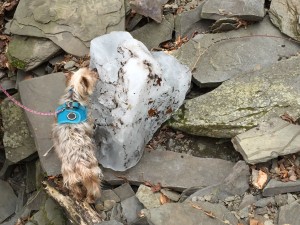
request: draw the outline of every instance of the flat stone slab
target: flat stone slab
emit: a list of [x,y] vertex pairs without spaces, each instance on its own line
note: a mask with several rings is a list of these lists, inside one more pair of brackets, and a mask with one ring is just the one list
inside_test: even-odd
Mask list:
[[[1,110],[4,136],[3,137],[3,144],[5,149],[6,159],[11,162],[16,163],[26,158],[36,152],[36,149],[34,141],[30,133],[29,128],[26,121],[26,117],[24,111],[7,98],[1,103]],[[19,94],[13,96],[16,100],[21,100]]]
[[163,14],[162,13],[162,5],[168,2],[168,0],[131,0],[130,3],[132,9],[136,12],[147,17],[149,17],[156,21],[156,22],[161,23]]
[[294,225],[299,224],[300,205],[300,200],[293,202],[290,204],[280,207],[278,219],[278,224],[287,224]]
[[265,14],[264,5],[265,1],[263,0],[221,0],[223,1],[215,0],[208,0],[210,1],[206,1],[204,5],[201,13],[201,17],[205,19],[210,19],[217,20],[224,17],[238,17],[246,20],[253,21],[258,21],[262,20]]
[[246,73],[225,82],[219,87],[208,93],[187,101],[181,111],[180,110],[170,123],[172,127],[194,135],[224,138],[231,138],[252,128],[257,126],[257,125],[274,117],[278,117],[287,112],[294,118],[300,118],[300,57],[297,56],[277,63],[257,71]]
[[109,169],[103,169],[104,176],[104,180],[113,185],[122,183],[125,179],[134,185],[138,185],[147,181],[153,184],[161,183],[162,186],[181,191],[187,188],[195,186],[200,186],[205,187],[216,184],[223,180],[231,173],[234,163],[220,159],[204,158],[199,158],[184,154],[177,153],[170,151],[153,151],[149,152],[145,152],[139,163],[135,167],[131,168],[124,172],[116,172]]
[[89,53],[89,44],[92,39],[103,34],[116,30],[125,30],[125,12],[124,1],[118,0],[104,0],[100,1],[88,0],[83,2],[78,0],[71,1],[69,2],[57,0],[50,1],[36,0],[29,0],[27,1],[21,1],[18,5],[11,24],[10,31],[14,34],[26,36],[41,37],[47,38],[51,40],[57,45],[67,52],[74,55],[81,56]]
[[19,69],[26,71],[30,70],[38,66],[55,55],[61,51],[61,48],[48,39],[43,38],[39,38],[27,37],[15,35],[12,40],[9,44],[7,53],[8,59],[11,65]]
[[242,154],[244,158],[244,160],[251,164],[253,164],[261,162],[265,162],[271,159],[276,158],[279,156],[284,155],[295,153],[299,151],[300,141],[300,126],[292,124],[279,118],[272,118],[270,121],[261,123],[258,127],[249,130],[244,133],[238,135],[231,140],[236,150]]
[[16,207],[17,199],[16,195],[15,195],[13,190],[8,183],[2,180],[0,180],[0,188],[1,192],[0,205],[0,223],[3,221],[15,212]]
[[[268,17],[264,17],[266,18],[261,22],[250,25],[245,29],[241,29],[230,31],[225,33],[209,34],[200,34],[196,36],[187,43],[181,47],[178,51],[173,53],[176,58],[182,63],[187,65],[193,73],[193,81],[200,87],[215,87],[227,80],[246,72],[255,71],[275,63],[284,58],[296,55],[300,48],[298,44],[287,40],[285,36],[271,23]],[[279,38],[267,37],[263,37],[263,35],[280,37]]]
[[295,192],[299,192],[300,190],[300,180],[299,180],[292,182],[284,182],[278,181],[272,178],[263,190],[262,194],[264,195],[262,196],[272,196],[284,193]]
[[[58,101],[64,92],[65,86],[65,77],[63,73],[57,73],[41,77],[22,81],[19,85],[19,90],[21,98],[23,104],[31,109],[42,112],[54,112],[58,105]],[[61,166],[60,161],[56,155],[54,150],[50,151],[47,156],[43,156],[53,145],[51,138],[51,133],[52,125],[54,122],[54,116],[43,116],[34,114],[26,111],[26,114],[31,133],[33,135],[36,146],[40,159],[42,167],[48,176],[60,174],[60,170]]]
[[[154,208],[150,210],[145,210],[145,214],[147,219],[150,224],[155,225],[172,225],[176,224],[193,225],[205,224],[206,225],[225,225],[224,221],[228,221],[230,225],[231,224],[238,224],[237,218],[229,211],[222,205],[205,202],[197,203],[188,203],[181,203],[183,204],[175,203],[169,203],[165,204],[158,208]],[[219,219],[209,217],[205,212],[213,212],[211,213]]]
[[176,38],[180,37],[182,38],[186,36],[190,39],[195,32],[202,33],[206,32],[210,30],[209,27],[211,26],[212,22],[208,20],[205,20],[201,19],[200,15],[202,10],[202,7],[205,1],[199,2],[199,5],[194,8],[188,11],[185,11],[181,13],[176,15],[175,20],[175,32]]
[[285,34],[299,41],[300,41],[300,22],[299,18],[300,12],[300,1],[296,0],[272,0],[271,3],[269,13],[272,23],[276,26]]
[[172,34],[174,27],[174,15],[170,14],[165,16],[165,17],[159,25],[158,23],[153,21],[134,31],[130,32],[132,36],[136,39],[140,41],[149,49],[151,49],[155,47],[159,47],[159,44],[165,41],[171,40],[172,38]]
[[188,197],[185,201],[190,201],[195,198],[203,197],[207,195],[209,195],[216,199],[224,201],[226,197],[238,195],[241,196],[249,189],[249,176],[250,178],[249,166],[244,162],[246,161],[238,161],[233,168],[230,173],[228,177],[226,177],[222,182],[221,180],[219,184],[203,188],[200,187],[199,190],[194,193]]

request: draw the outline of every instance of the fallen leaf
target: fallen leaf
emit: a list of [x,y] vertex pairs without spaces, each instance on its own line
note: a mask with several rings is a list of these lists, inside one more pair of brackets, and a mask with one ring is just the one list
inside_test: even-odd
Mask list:
[[254,219],[250,219],[250,220],[249,224],[252,225],[265,225],[263,223],[258,220]]
[[162,188],[161,183],[159,182],[155,185],[150,183],[149,181],[144,181],[144,185],[149,186],[147,187],[151,187],[151,191],[155,193],[155,192],[159,192]]
[[254,219],[250,219],[250,223],[248,224],[253,225],[258,225],[259,221]]
[[258,171],[258,175],[256,179],[257,180],[255,180],[251,183],[258,189],[262,189],[266,183],[268,178],[267,174],[261,170]]
[[160,204],[162,205],[166,203],[169,203],[170,201],[170,199],[168,197],[161,193],[160,198]]
[[296,119],[291,116],[286,112],[284,114],[280,116],[280,118],[290,123],[295,124],[296,123]]
[[151,191],[155,193],[155,192],[159,192],[161,189],[162,188],[161,183],[157,183],[157,184],[152,186],[151,189]]
[[185,137],[184,134],[177,134],[175,138],[176,139],[181,139]]
[[19,2],[18,0],[13,0],[10,2],[6,4],[8,5],[5,5],[5,10],[7,11],[11,11],[11,10],[15,9]]

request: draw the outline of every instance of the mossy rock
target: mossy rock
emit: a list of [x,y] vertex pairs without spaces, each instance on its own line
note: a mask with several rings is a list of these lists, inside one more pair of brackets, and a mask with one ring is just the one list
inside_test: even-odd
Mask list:
[[294,57],[287,60],[283,60],[269,67],[264,68],[258,71],[242,74],[235,78],[225,82],[213,91],[193,99],[187,101],[182,108],[169,122],[172,127],[194,135],[222,138],[230,138],[236,135],[256,126],[263,121],[267,121],[273,117],[278,117],[287,112],[291,116],[296,119],[300,117],[300,57]]
[[[30,132],[27,124],[25,115],[22,109],[17,106],[12,102],[8,99],[5,99],[1,104],[1,111],[2,115],[4,136],[3,139],[4,149],[5,147],[6,158],[12,162],[16,163],[25,158],[36,152],[36,149],[34,141],[30,134]],[[19,94],[13,96],[18,100],[20,100]]]
[[60,51],[60,48],[51,41],[47,39],[43,38],[25,37],[15,35],[11,41],[8,46],[7,57],[11,65],[16,68],[26,71],[31,70],[52,57]]

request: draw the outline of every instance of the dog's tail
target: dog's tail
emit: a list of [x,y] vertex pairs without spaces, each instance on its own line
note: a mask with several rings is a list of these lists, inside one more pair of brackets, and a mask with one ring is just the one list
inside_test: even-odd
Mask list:
[[89,203],[93,203],[96,199],[100,197],[101,193],[100,191],[101,187],[102,172],[101,171],[100,167],[98,166],[98,162],[96,163],[96,162],[87,166],[84,164],[80,164],[76,165],[78,172],[81,176],[81,181],[84,187],[86,188],[87,192],[86,197],[87,195],[87,200]]

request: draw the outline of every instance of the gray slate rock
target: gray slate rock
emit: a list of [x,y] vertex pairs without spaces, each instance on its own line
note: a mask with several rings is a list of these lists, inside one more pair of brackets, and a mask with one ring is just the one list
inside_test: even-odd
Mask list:
[[247,20],[252,21],[258,21],[262,20],[265,14],[264,5],[264,0],[225,0],[221,1],[217,0],[208,0],[204,5],[201,13],[201,17],[205,19],[208,19],[217,20],[224,17],[236,17]]
[[[171,203],[162,205],[161,207],[152,209],[144,212],[148,221],[152,225],[172,225],[176,224],[193,225],[205,224],[206,225],[224,225],[224,221],[229,221],[230,224],[237,224],[238,222],[234,215],[229,211],[222,205],[217,204],[213,204],[206,202],[199,203]],[[203,212],[212,212],[219,220],[208,216]],[[199,207],[199,208],[192,207],[194,206]]]
[[187,101],[183,108],[173,119],[171,123],[172,127],[194,135],[215,137],[224,138],[229,138],[252,128],[256,126],[262,122],[281,115],[287,112],[294,118],[300,117],[300,88],[299,90],[300,82],[300,57],[293,57],[290,59],[281,61],[269,67],[264,68],[258,71],[243,74],[235,78],[225,82],[219,87],[212,91],[199,97]]
[[299,223],[300,206],[300,202],[298,201],[296,201],[292,203],[281,207],[280,208],[279,212],[278,225],[282,225],[286,224],[291,225],[298,225]]
[[1,192],[0,205],[0,223],[3,221],[15,212],[17,202],[17,198],[13,190],[8,183],[2,180],[0,180],[0,188]]
[[144,207],[139,201],[137,197],[135,196],[133,196],[121,202],[123,218],[126,220],[127,224],[131,224],[135,221],[139,219],[138,214],[139,216],[140,212]]
[[[300,49],[298,44],[288,41],[284,35],[277,29],[273,25],[267,16],[263,21],[249,26],[245,29],[241,29],[219,34],[200,34],[196,36],[177,51],[172,54],[182,63],[187,65],[193,73],[194,82],[201,87],[215,87],[225,81],[245,72],[255,71],[279,61],[280,60],[297,54]],[[272,36],[281,37],[284,39],[278,38],[255,36],[256,35],[267,35]]]
[[252,195],[253,194],[245,194],[245,195],[242,200],[239,206],[240,211],[241,210],[248,206],[249,206],[257,201],[257,197]]
[[[58,100],[62,95],[64,91],[65,87],[65,77],[63,73],[58,73],[28,80],[22,81],[19,86],[19,90],[21,97],[22,103],[28,107],[35,110],[43,112],[54,112],[58,104]],[[26,111],[26,115],[28,120],[31,133],[33,135],[36,146],[40,159],[42,167],[47,174],[48,175],[55,175],[60,174],[60,170],[61,166],[60,161],[57,156],[54,150],[50,151],[47,156],[43,156],[53,145],[51,138],[51,132],[52,126],[51,126],[54,122],[54,116],[44,116],[36,115]]]
[[177,153],[169,151],[154,151],[150,152],[145,152],[139,163],[135,167],[131,168],[124,172],[115,172],[109,169],[103,169],[104,179],[112,185],[119,184],[124,180],[119,177],[125,177],[131,184],[138,185],[147,181],[153,184],[160,182],[163,187],[167,187],[176,190],[181,191],[187,188],[195,186],[200,186],[205,187],[216,184],[223,180],[231,173],[234,164],[231,162],[219,159],[193,157],[189,155]]
[[268,197],[266,198],[262,198],[254,203],[254,206],[261,208],[265,207],[270,204],[273,205],[275,205],[275,201],[273,197]]
[[100,201],[105,202],[103,201],[110,200],[114,200],[116,202],[120,202],[120,198],[117,195],[113,190],[103,190],[101,194]]
[[180,197],[180,194],[176,192],[163,188],[159,191],[171,200],[176,202],[179,201]]
[[300,2],[297,0],[272,0],[271,3],[269,13],[272,23],[277,27],[285,34],[299,41],[300,41],[300,22],[299,18],[300,12]]
[[118,187],[113,190],[120,199],[122,201],[133,196],[135,196],[135,193],[131,187],[128,183],[126,183],[122,184],[122,185]]
[[33,224],[44,225],[50,225],[48,224],[55,225],[59,225],[66,224],[66,220],[63,214],[63,210],[55,201],[50,198],[48,198],[45,203],[45,205],[43,205],[41,209],[30,218],[29,222],[32,222]]
[[270,121],[261,123],[258,127],[249,130],[244,133],[238,135],[231,140],[236,150],[242,154],[244,158],[244,160],[251,164],[253,164],[261,162],[265,162],[271,159],[276,158],[279,156],[295,153],[299,151],[300,139],[300,126],[292,124],[279,118],[272,118]]
[[10,43],[9,42],[7,53],[8,59],[11,65],[21,70],[28,71],[35,68],[55,55],[61,51],[61,48],[48,39],[43,38],[27,37],[15,35]]
[[189,39],[191,38],[193,33],[196,32],[201,33],[208,32],[209,30],[209,26],[210,26],[212,22],[208,20],[205,20],[201,19],[200,14],[202,10],[202,7],[205,2],[206,1],[201,1],[197,7],[188,11],[185,11],[181,13],[176,15],[175,20],[175,30],[176,38],[181,37],[185,37],[186,35]]
[[115,220],[111,220],[109,221],[105,221],[98,224],[94,224],[97,225],[122,225],[124,224]]
[[[7,98],[1,104],[1,110],[3,125],[4,136],[3,137],[3,144],[5,149],[6,157],[10,162],[16,163],[26,158],[36,152],[36,149],[34,141],[30,133],[29,128],[26,121],[26,117],[24,111]],[[15,94],[13,97],[17,100],[21,100],[19,94]]]
[[243,161],[238,161],[228,175],[224,180],[220,180],[218,184],[203,188],[202,188],[194,193],[188,197],[185,201],[190,201],[193,199],[206,196],[206,195],[210,195],[214,200],[220,200],[224,201],[227,200],[228,202],[228,197],[233,197],[233,200],[235,195],[239,195],[240,196],[244,194],[249,188],[249,176],[250,178],[249,166]]
[[294,182],[284,182],[278,181],[274,179],[271,179],[268,183],[263,190],[263,196],[273,196],[279,194],[291,192],[299,192],[300,190],[300,180],[298,180]]
[[82,56],[89,53],[89,44],[92,39],[100,35],[116,30],[124,30],[125,22],[125,12],[124,1],[118,0],[108,0],[98,1],[88,0],[83,3],[77,0],[69,2],[56,0],[52,1],[34,0],[23,1],[19,3],[10,27],[10,31],[14,34],[26,36],[43,37],[51,40],[65,51],[73,55]]
[[174,27],[174,17],[171,13],[165,16],[166,17],[162,20],[161,24],[159,24],[153,21],[134,31],[130,32],[132,36],[136,39],[140,41],[149,49],[156,48],[154,47],[159,47],[159,44],[165,41],[167,41],[172,39],[172,34]]

